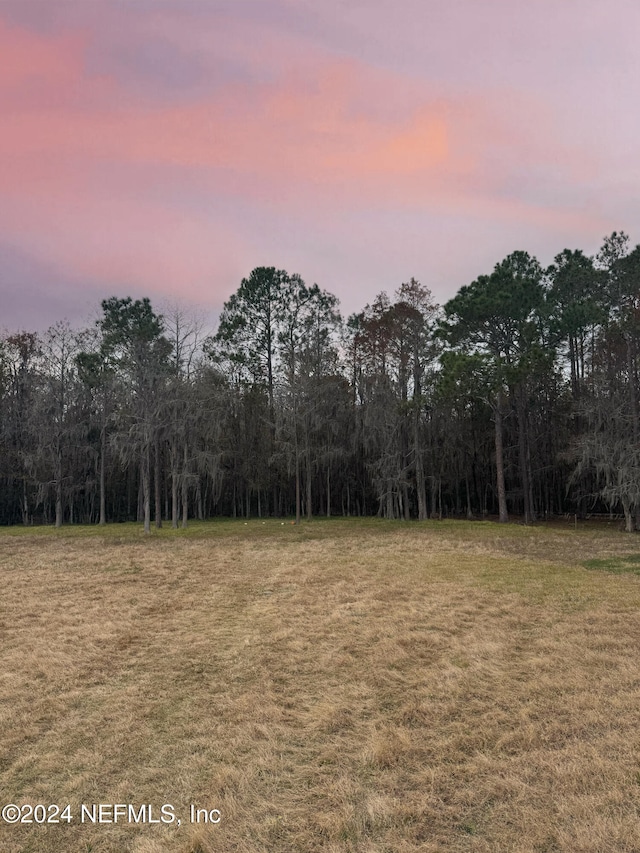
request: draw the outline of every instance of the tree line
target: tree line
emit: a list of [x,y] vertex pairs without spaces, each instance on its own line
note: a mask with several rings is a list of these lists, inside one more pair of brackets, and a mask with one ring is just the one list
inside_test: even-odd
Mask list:
[[627,234],[615,231],[592,258],[579,250],[563,250],[548,269],[527,252],[515,251],[439,308],[428,289],[413,278],[343,321],[335,295],[273,266],[254,269],[224,305],[215,334],[206,334],[201,321],[179,307],[157,314],[148,299],[112,298],[103,301],[97,323],[79,331],[60,321],[43,334],[20,331],[0,335],[0,524],[103,523],[138,519],[145,526],[185,526],[190,518],[340,515],[378,515],[386,518],[521,517],[526,523],[563,514],[620,513],[629,532],[640,527],[640,465],[638,377],[640,350],[640,245],[632,249]]

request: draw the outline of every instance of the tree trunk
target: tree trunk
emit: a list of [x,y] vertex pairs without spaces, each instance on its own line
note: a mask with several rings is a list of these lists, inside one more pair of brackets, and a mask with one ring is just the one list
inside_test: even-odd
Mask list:
[[526,421],[526,416],[520,390],[517,394],[518,443],[520,476],[523,495],[524,523],[528,525],[534,521],[533,512],[531,504],[531,491],[527,460]]
[[326,489],[327,487],[326,504],[326,516],[331,518],[331,495],[330,472],[330,466],[327,466]]
[[199,477],[196,487],[196,494],[197,516],[198,520],[200,521],[204,520],[204,509],[202,492],[201,485]]
[[106,430],[103,426],[101,433],[100,466],[99,487],[100,492],[99,501],[99,525],[106,525],[106,437]]
[[498,394],[497,403],[495,409],[495,440],[496,462],[496,482],[499,510],[499,520],[502,524],[508,522],[508,516],[506,500],[506,492],[504,474],[503,428],[501,407],[502,403],[502,395]]
[[182,528],[186,528],[188,523],[188,450],[186,440],[183,449],[183,461],[182,484]]
[[393,519],[395,516],[393,503],[394,491],[392,483],[390,480],[387,480],[386,502],[385,517],[388,519]]
[[138,479],[137,511],[136,519],[139,523],[144,521],[144,508],[143,485],[143,476],[142,472],[144,467],[143,462],[144,452],[141,457],[140,468],[140,475]]
[[56,483],[56,489],[55,512],[55,527],[62,527],[62,519],[63,515],[62,510],[62,500],[61,496],[58,492],[58,486]]
[[417,436],[414,445],[415,455],[416,487],[418,506],[418,520],[426,520],[428,516],[426,489],[426,483],[424,471],[424,464]]
[[402,485],[402,499],[403,503],[404,517],[405,521],[409,521],[411,517],[410,512],[410,506],[408,490],[408,486],[405,482]]
[[55,527],[61,527],[63,520],[62,486],[62,463],[60,451],[58,449],[56,456],[56,465],[55,508]]
[[312,516],[312,475],[309,449],[307,447],[306,472],[306,501],[307,505],[306,508],[307,520],[311,520]]
[[26,478],[22,478],[22,496],[21,505],[22,519],[23,525],[27,526],[29,523],[29,513],[28,496],[27,489]]
[[179,509],[178,496],[179,479],[178,462],[178,453],[175,440],[173,439],[171,449],[171,478],[172,500],[172,509],[171,513],[172,523],[172,528],[177,530],[178,526]]
[[295,503],[296,517],[295,521],[296,525],[300,525],[301,515],[301,478],[300,463],[297,445],[296,442],[295,465]]
[[579,371],[576,341],[573,335],[569,333],[569,349],[572,393],[574,401],[578,399],[578,375]]
[[144,533],[150,533],[151,526],[150,495],[150,451],[148,445],[143,452],[142,465],[142,487],[143,507]]
[[635,357],[633,342],[630,335],[627,335],[626,347],[627,351],[628,383],[629,395],[629,399],[632,421],[632,432],[634,445],[637,445],[640,431],[636,390],[636,384]]
[[155,524],[156,528],[162,528],[161,487],[161,471],[160,448],[160,443],[157,437],[154,446],[154,488],[155,510]]

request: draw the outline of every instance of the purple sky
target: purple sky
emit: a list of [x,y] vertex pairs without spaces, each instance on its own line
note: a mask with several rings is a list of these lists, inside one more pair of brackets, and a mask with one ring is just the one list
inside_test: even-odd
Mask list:
[[508,0],[407,0],[401,3],[348,0],[111,0],[0,0],[0,329],[41,329],[64,317],[81,324],[108,295],[150,296],[155,306],[176,298],[202,307],[211,326],[222,304],[256,265],[281,267],[340,296],[345,316],[415,276],[442,302],[515,249],[528,249],[546,266],[564,247],[596,252],[606,234],[623,229],[640,242],[640,118],[638,113],[640,6],[635,0]]

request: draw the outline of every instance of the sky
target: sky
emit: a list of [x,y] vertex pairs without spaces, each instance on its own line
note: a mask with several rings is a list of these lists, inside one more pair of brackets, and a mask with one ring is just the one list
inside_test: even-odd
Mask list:
[[66,317],[74,326],[96,318],[102,298],[150,296],[154,308],[177,302],[198,308],[211,329],[223,304],[256,266],[276,266],[338,295],[345,317],[414,276],[443,303],[514,250],[526,249],[546,266],[564,247],[595,253],[608,233],[623,230],[640,243],[640,51],[640,3],[627,0],[293,0],[0,0],[0,330],[41,330]]

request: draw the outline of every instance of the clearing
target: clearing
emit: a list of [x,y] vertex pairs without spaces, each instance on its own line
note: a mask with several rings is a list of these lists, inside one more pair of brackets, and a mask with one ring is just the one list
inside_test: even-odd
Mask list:
[[[501,526],[492,523],[325,520],[294,526],[273,520],[197,523],[186,531],[160,530],[145,538],[138,527],[0,530],[0,804],[70,804],[71,823],[9,825],[0,821],[1,853],[314,853],[464,853],[638,853],[640,845],[640,542],[613,527]],[[113,822],[113,804],[132,803],[148,823]],[[190,805],[220,812],[219,824],[190,823]],[[102,825],[81,819],[81,805],[104,804]],[[171,823],[156,823],[165,804]]]

